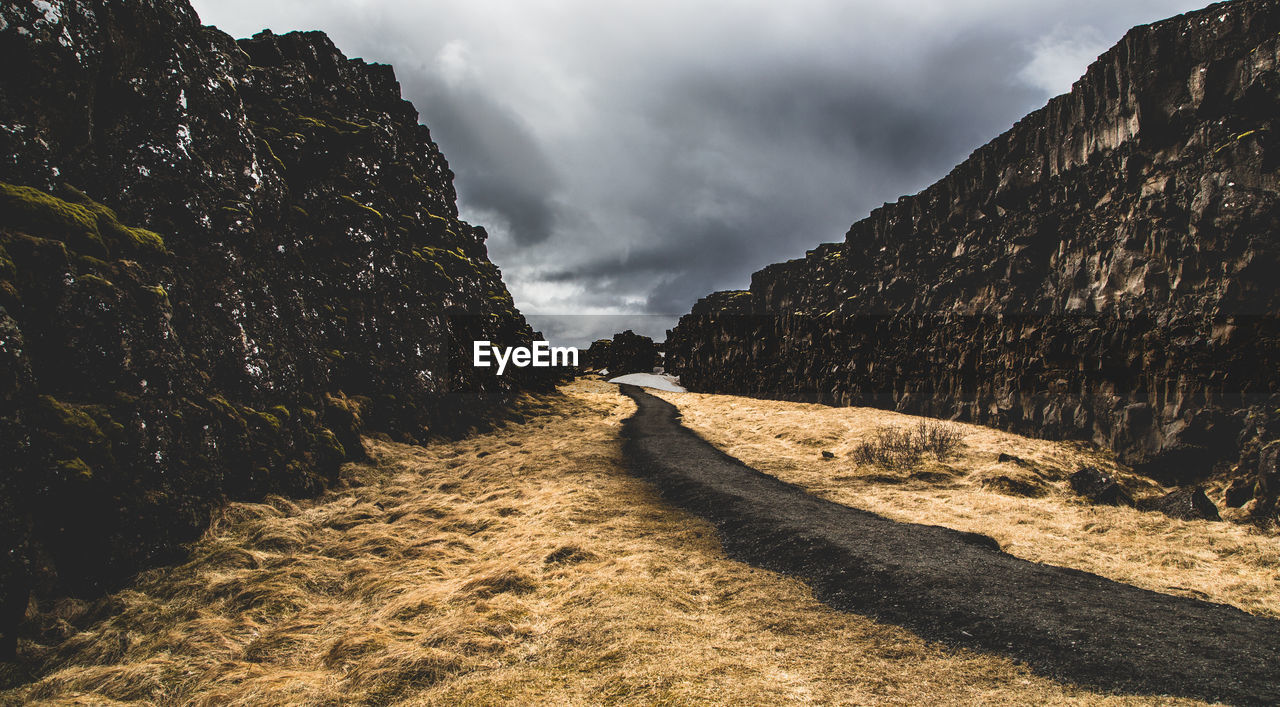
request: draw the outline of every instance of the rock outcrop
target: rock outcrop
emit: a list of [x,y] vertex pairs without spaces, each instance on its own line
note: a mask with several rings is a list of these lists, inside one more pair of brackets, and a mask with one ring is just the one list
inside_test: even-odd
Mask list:
[[633,373],[651,373],[658,362],[658,351],[652,339],[629,330],[614,335],[609,350],[609,362],[608,367],[611,377]]
[[1280,309],[1280,119],[1280,6],[1261,0],[1237,0],[1133,30],[1096,62],[1073,88],[978,150],[933,187],[880,208],[852,226],[843,243],[820,245],[802,258],[755,272],[749,291],[716,293],[699,302],[667,337],[668,366],[689,389],[886,408],[982,423],[1047,437],[1091,439],[1115,450],[1121,460],[1167,483],[1192,483],[1215,471],[1236,474],[1255,496],[1254,511],[1275,513],[1275,486],[1260,465],[1260,453],[1280,432],[1280,337],[1275,316]]
[[587,350],[581,352],[580,367],[585,370],[592,371],[597,371],[608,368],[609,362],[609,355],[612,345],[612,339],[597,339],[591,343]]
[[1156,511],[1179,520],[1202,520],[1217,521],[1221,520],[1217,507],[1200,486],[1190,486],[1176,489],[1167,494],[1138,501],[1134,506],[1141,510]]
[[610,377],[618,376],[634,373],[651,373],[660,361],[658,348],[650,337],[637,334],[630,329],[614,335],[612,339],[595,340],[584,354],[583,367],[589,370],[607,370]]
[[486,253],[484,230],[459,221],[449,166],[400,90],[391,68],[346,58],[320,33],[257,36],[241,42],[202,24],[185,0],[52,1],[0,5],[0,355],[0,609],[0,651],[12,650],[14,618],[25,610],[27,592],[93,594],[144,566],[170,558],[206,524],[210,508],[223,500],[315,492],[334,476],[341,461],[361,456],[360,431],[377,430],[406,441],[483,426],[518,392],[552,383],[544,369],[519,369],[502,376],[469,365],[472,339],[526,346],[534,337]]
[[1104,473],[1093,467],[1083,467],[1072,474],[1069,478],[1069,484],[1073,491],[1095,504],[1135,506],[1135,502],[1131,494],[1113,477]]

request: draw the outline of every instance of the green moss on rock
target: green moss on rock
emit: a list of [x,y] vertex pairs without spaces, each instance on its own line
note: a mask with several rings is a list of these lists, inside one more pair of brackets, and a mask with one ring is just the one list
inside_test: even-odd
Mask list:
[[287,171],[285,163],[278,157],[270,143],[265,139],[261,139],[260,142],[271,162],[282,173]]
[[384,215],[379,211],[363,203],[348,195],[343,195],[340,198],[373,215],[380,220],[384,220]]
[[325,135],[332,137],[347,137],[360,135],[369,130],[371,126],[332,116],[318,117],[300,114],[291,115],[298,132],[308,132],[312,134]]
[[[55,466],[61,466],[69,460],[88,460],[85,465],[113,465],[113,441],[104,428],[119,439],[124,430],[111,419],[105,408],[98,406],[84,406],[63,402],[51,396],[45,395],[39,397],[35,411],[34,422],[39,431],[37,447],[54,460]],[[72,475],[81,475],[82,470],[77,467]]]
[[335,459],[342,459],[346,457],[346,451],[344,447],[333,432],[327,428],[322,428],[318,436],[319,445],[321,449],[329,454]]
[[74,437],[78,440],[93,443],[105,441],[105,436],[98,425],[89,414],[77,406],[64,403],[51,396],[45,395],[40,397],[40,411],[48,416],[47,420],[53,423],[57,431]]
[[276,434],[280,433],[282,426],[282,421],[276,416],[267,412],[255,411],[246,407],[245,412],[245,417],[256,422],[260,427],[268,430]]
[[35,188],[0,182],[0,222],[31,234],[52,237],[62,241],[82,255],[108,257],[112,247],[128,253],[163,254],[167,252],[163,239],[159,234],[146,229],[127,226],[121,223],[112,209],[91,199],[86,195],[73,187],[64,185],[63,189],[73,198],[71,202]]
[[111,268],[110,264],[106,261],[92,256],[84,255],[75,255],[75,263],[83,270],[105,272],[109,272]]
[[87,208],[68,202],[35,188],[0,182],[0,223],[31,234],[56,238],[79,250],[85,250],[95,254],[107,255],[107,248],[99,231],[97,216]]
[[0,245],[0,281],[13,281],[16,277],[16,265],[2,245]]
[[55,462],[55,466],[63,479],[74,479],[89,480],[93,478],[93,472],[89,465],[78,457],[70,460],[60,460]]
[[93,274],[81,274],[76,279],[81,283],[108,289],[115,289],[115,285],[108,280],[100,276]]

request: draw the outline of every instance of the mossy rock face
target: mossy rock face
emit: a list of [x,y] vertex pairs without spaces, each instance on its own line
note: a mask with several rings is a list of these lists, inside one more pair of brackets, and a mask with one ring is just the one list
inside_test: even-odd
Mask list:
[[[450,167],[387,70],[345,58],[320,34],[260,36],[239,42],[196,23],[189,7],[179,2],[63,5],[68,47],[26,20],[13,20],[5,33],[13,42],[0,118],[0,373],[0,454],[17,471],[0,477],[0,540],[22,538],[0,546],[0,595],[32,585],[44,595],[103,592],[144,566],[167,560],[207,522],[209,510],[226,500],[318,492],[346,460],[364,456],[361,433],[378,430],[402,440],[480,428],[523,391],[551,387],[557,377],[530,368],[498,376],[469,366],[470,340],[526,346],[533,336],[483,249],[484,232],[458,220]],[[127,57],[104,70],[75,56]],[[16,619],[0,615],[0,639]]]
[[342,136],[357,135],[369,130],[370,126],[364,125],[340,118],[329,116],[322,118],[304,115],[294,115],[295,124],[301,129]]
[[17,273],[16,265],[1,244],[0,247],[0,307],[12,309],[20,304],[20,296],[16,285]]
[[327,429],[321,429],[318,446],[329,458],[341,460],[347,458],[347,453],[345,448],[332,431]]
[[69,194],[74,202],[94,215],[98,231],[105,242],[117,252],[127,254],[164,255],[167,251],[162,236],[152,231],[142,228],[126,226],[120,222],[115,211],[91,199],[82,192],[69,185],[63,184],[63,190]]
[[259,412],[247,408],[245,418],[259,426],[259,430],[270,433],[277,434],[282,430],[282,423],[280,419],[274,415],[264,412]]
[[15,264],[4,248],[0,245],[0,280],[7,281],[12,281],[16,276],[16,268]]
[[111,441],[91,414],[81,406],[62,402],[50,396],[40,396],[35,412],[35,422],[45,433],[40,445],[48,450],[52,456],[63,458],[87,457],[91,459],[110,460],[112,453]]
[[383,214],[377,210],[348,195],[344,195],[339,197],[345,202],[353,206],[374,217],[379,221],[385,220]]
[[87,481],[93,479],[93,473],[91,468],[80,458],[76,458],[71,460],[60,460],[55,462],[59,475],[65,479],[77,479],[83,481]]
[[143,254],[160,255],[166,253],[163,237],[143,228],[128,227],[121,223],[113,210],[91,199],[73,187],[63,186],[73,199],[68,201],[35,188],[0,182],[0,225],[39,236],[51,237],[64,241],[75,252],[92,257],[107,257],[112,249],[125,254]]
[[98,217],[93,211],[80,205],[67,202],[35,188],[0,182],[0,224],[35,235],[51,237],[65,242],[74,249],[92,255],[107,256],[107,248],[98,227]]

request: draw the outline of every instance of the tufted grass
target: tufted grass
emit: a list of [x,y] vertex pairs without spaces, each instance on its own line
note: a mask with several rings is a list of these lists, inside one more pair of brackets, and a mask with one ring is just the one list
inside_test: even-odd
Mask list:
[[[1077,443],[1039,440],[976,425],[947,423],[964,440],[943,460],[923,454],[906,465],[877,463],[862,457],[863,445],[874,445],[892,429],[891,438],[917,435],[937,422],[879,409],[778,402],[730,396],[653,391],[679,407],[685,424],[717,447],[764,472],[800,486],[827,499],[903,521],[937,525],[993,536],[1006,552],[1025,559],[1079,569],[1152,590],[1230,604],[1257,615],[1280,617],[1280,534],[1243,523],[1175,520],[1155,512],[1087,504],[1071,491],[1066,477],[1082,466],[1093,466],[1115,476],[1141,497],[1169,491],[1149,480],[1132,474],[1105,452]],[[1207,489],[1227,519],[1244,517],[1242,512],[1221,504],[1222,482]],[[1001,453],[1015,457],[1001,463]],[[825,460],[822,450],[835,456]]]
[[1102,696],[1036,676],[1008,660],[927,643],[904,630],[826,608],[801,582],[726,559],[710,525],[664,505],[649,487],[622,469],[618,431],[634,405],[606,383],[579,380],[540,402],[528,421],[457,442],[417,447],[368,440],[373,462],[344,467],[345,486],[308,502],[279,499],[228,505],[182,566],[148,572],[106,601],[105,618],[88,622],[89,606],[65,600],[31,614],[55,626],[81,625],[61,642],[42,647],[26,640],[19,650],[44,659],[42,679],[0,696],[0,702],[250,705],[268,704],[556,705],[635,704],[1170,704],[1167,700]]

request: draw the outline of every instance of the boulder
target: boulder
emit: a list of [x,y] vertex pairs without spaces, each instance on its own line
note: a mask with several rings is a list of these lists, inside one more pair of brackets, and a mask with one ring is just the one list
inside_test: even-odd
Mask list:
[[1204,520],[1217,521],[1221,520],[1217,507],[1207,496],[1202,487],[1195,486],[1177,489],[1165,495],[1141,500],[1137,504],[1138,509],[1148,511],[1155,511],[1180,520]]
[[612,339],[600,339],[592,342],[586,351],[581,352],[579,367],[586,371],[599,371],[603,369],[607,370],[610,363],[609,357],[612,344]]
[[614,335],[608,348],[608,363],[606,367],[611,378],[632,373],[651,373],[658,363],[657,348],[651,338],[628,330]]
[[1078,494],[1085,497],[1095,504],[1135,506],[1132,496],[1112,477],[1093,467],[1083,467],[1069,477],[1071,488]]

